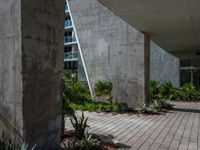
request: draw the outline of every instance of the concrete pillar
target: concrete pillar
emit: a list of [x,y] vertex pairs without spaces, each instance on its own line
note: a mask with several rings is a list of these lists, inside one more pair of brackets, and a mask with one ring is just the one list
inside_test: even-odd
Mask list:
[[148,103],[146,104],[150,103],[149,94],[149,88],[148,86],[150,78],[150,36],[146,33],[144,33],[144,73],[145,71],[144,76],[144,97],[145,103]]
[[64,27],[63,23],[64,19],[64,0],[50,0],[46,1],[36,0],[32,1],[22,0],[0,0],[0,7],[0,78],[0,131],[5,131],[5,133],[18,143],[25,141],[31,145],[37,144],[37,149],[47,150],[58,149],[60,141],[61,111],[61,93],[63,69],[63,47]]

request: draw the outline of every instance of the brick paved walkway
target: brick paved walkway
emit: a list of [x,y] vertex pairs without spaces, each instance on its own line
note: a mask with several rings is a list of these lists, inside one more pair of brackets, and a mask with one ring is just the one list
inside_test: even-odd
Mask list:
[[[92,129],[88,130],[92,133],[102,134],[112,136],[114,141],[118,142],[122,144],[126,147],[121,149],[140,150],[200,150],[200,103],[192,103],[176,102],[172,102],[175,106],[175,110],[172,111],[164,115],[156,115],[142,116],[122,114],[115,115],[103,113],[88,112],[84,112],[86,116],[90,116],[89,117],[88,123]],[[66,120],[66,128],[70,129],[71,127],[68,117]]]

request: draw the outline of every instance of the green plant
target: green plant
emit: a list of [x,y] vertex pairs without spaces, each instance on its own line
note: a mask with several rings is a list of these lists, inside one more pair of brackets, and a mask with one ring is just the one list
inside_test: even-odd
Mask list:
[[128,105],[125,103],[112,103],[100,102],[91,101],[87,102],[81,102],[83,103],[77,102],[70,102],[69,106],[75,110],[90,111],[97,111],[101,110],[100,111],[119,112],[127,111],[128,109]]
[[150,81],[149,84],[150,97],[154,100],[156,99],[160,99],[177,100],[191,101],[194,100],[200,100],[200,90],[198,89],[193,85],[189,83],[184,84],[182,87],[178,88],[173,86],[171,82],[170,81],[160,84],[159,82],[155,81]]
[[85,119],[84,113],[82,111],[82,116],[79,118],[78,119],[74,113],[73,118],[70,119],[72,125],[73,125],[75,132],[75,138],[79,140],[85,139],[84,138],[86,131],[86,130],[89,126],[87,124],[88,117]]
[[180,89],[179,94],[179,98],[186,101],[197,100],[199,100],[199,92],[195,86],[191,84],[187,83],[183,85]]
[[80,141],[80,146],[81,148],[79,149],[84,150],[98,150],[100,145],[100,142],[96,139],[91,136],[93,135],[91,135],[87,132],[86,131],[84,139]]
[[2,132],[2,136],[0,142],[0,150],[29,150],[27,149],[32,150],[34,150],[36,146],[35,144],[32,148],[27,148],[29,147],[28,144],[23,143],[21,146],[15,143],[10,139],[12,138],[7,138],[4,133],[5,132]]
[[6,138],[5,134],[4,133],[3,131],[2,133],[2,137],[0,141],[0,149],[3,150],[17,150],[17,145],[12,142],[11,138]]
[[71,100],[74,101],[82,101],[80,102],[84,101],[88,101],[91,100],[90,93],[88,89],[87,89],[83,83],[77,82],[70,87],[71,93]]
[[62,112],[63,114],[67,114],[69,116],[73,116],[74,115],[74,111],[72,107],[70,107],[69,99],[68,98],[66,94],[64,93],[63,92],[62,103]]
[[113,86],[112,88],[112,82],[108,81],[98,81],[95,85],[94,90],[97,97],[101,97],[102,96],[107,97],[106,99],[110,102],[112,102],[112,96],[111,94]]
[[76,140],[72,140],[74,141],[68,141],[67,144],[63,143],[64,145],[64,150],[79,150],[79,148],[76,142]]
[[71,141],[67,141],[69,142],[66,144],[64,142],[64,150],[98,150],[100,146],[100,142],[96,139],[91,136],[88,132],[86,132],[84,138],[81,140],[79,140],[75,139]]
[[21,146],[20,150],[34,150],[36,146],[35,144],[32,148],[29,148],[29,145],[24,143],[21,145]]
[[171,104],[167,103],[167,100],[161,99],[158,100],[160,104],[160,108],[163,109],[172,109],[173,107]]
[[157,99],[159,100],[153,100],[153,102],[149,105],[144,104],[146,103],[139,104],[137,110],[139,113],[154,113],[158,112],[162,109],[169,109],[173,107],[165,101],[167,100],[163,100]]
[[128,111],[128,105],[125,103],[116,103],[112,105],[112,110],[115,112],[119,112]]
[[158,100],[154,100],[149,106],[149,110],[152,112],[158,112],[161,108],[161,104]]
[[141,104],[140,103],[136,109],[139,113],[147,113],[151,111],[149,107],[144,103]]
[[173,97],[174,91],[175,89],[170,81],[160,84],[159,89],[159,94],[162,99],[172,99]]
[[86,130],[89,126],[88,127],[87,122],[88,118],[85,119],[83,112],[82,111],[82,116],[79,118],[78,119],[74,113],[73,118],[71,118],[71,124],[73,125],[75,132],[75,136],[73,140],[67,142],[69,143],[65,144],[64,142],[64,150],[98,150],[100,142],[96,139],[91,136]]
[[161,84],[157,81],[152,80],[152,81],[149,82],[149,92],[150,96],[152,99],[156,99],[159,98],[159,84]]
[[[76,77],[72,77],[74,76],[66,72],[65,73],[63,78],[64,82],[64,88],[63,92],[69,100],[70,101],[76,101],[80,102],[85,101],[91,101],[91,96],[88,88],[86,84],[82,83],[77,81]],[[73,75],[75,76],[77,75]]]

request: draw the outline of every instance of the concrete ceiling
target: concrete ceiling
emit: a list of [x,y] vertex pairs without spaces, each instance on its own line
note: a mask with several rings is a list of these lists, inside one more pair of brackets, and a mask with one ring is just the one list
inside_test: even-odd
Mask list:
[[150,34],[152,40],[158,44],[162,48],[180,58],[187,59],[196,58],[200,58],[200,55],[196,55],[200,52],[200,0],[99,0],[101,3],[134,27],[140,31]]

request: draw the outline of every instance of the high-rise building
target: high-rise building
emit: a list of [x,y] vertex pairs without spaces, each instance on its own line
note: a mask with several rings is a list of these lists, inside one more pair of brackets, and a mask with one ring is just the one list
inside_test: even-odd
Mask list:
[[65,30],[64,37],[64,68],[67,72],[72,73],[76,73],[78,81],[82,82],[87,83],[85,72],[83,65],[83,64],[80,51],[79,48],[80,47],[76,33],[76,31],[71,14],[68,1],[66,1],[65,6],[65,17],[64,26]]
[[76,37],[74,30],[74,26],[73,26],[69,10],[68,4],[66,1],[65,6],[65,17],[64,26],[65,30],[64,37],[64,68],[68,70],[69,71],[76,72],[78,68],[78,51],[79,53]]

